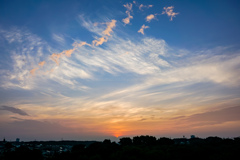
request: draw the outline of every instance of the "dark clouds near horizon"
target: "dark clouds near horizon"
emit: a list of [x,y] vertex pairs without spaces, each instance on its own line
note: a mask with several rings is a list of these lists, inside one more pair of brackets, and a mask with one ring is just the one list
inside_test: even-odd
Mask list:
[[195,114],[188,116],[181,116],[173,118],[173,120],[178,120],[186,122],[189,122],[195,125],[198,124],[198,126],[205,125],[212,125],[219,124],[231,121],[240,121],[240,106],[234,106],[236,107],[232,107],[221,109],[219,110],[206,112]]
[[26,112],[20,109],[14,107],[6,106],[0,106],[0,110],[3,110],[18,114],[24,116],[29,116]]

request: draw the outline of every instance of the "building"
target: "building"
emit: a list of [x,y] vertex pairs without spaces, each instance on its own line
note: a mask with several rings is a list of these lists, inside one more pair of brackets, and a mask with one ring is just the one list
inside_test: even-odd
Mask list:
[[191,135],[191,139],[193,139],[197,137],[195,135]]

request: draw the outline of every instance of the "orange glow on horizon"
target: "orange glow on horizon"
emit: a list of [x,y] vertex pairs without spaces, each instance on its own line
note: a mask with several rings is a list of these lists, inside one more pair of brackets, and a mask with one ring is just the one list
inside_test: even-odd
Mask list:
[[118,138],[122,135],[120,134],[114,134],[115,137]]
[[121,131],[114,131],[116,132],[112,133],[113,136],[117,138],[118,138],[123,135]]

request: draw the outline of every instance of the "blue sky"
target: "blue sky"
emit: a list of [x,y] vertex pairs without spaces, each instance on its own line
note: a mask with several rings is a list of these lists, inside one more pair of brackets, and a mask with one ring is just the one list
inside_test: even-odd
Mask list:
[[[171,6],[178,7],[180,15],[174,21],[170,22],[168,16],[160,16],[157,21],[153,21],[151,25],[151,30],[147,31],[149,35],[167,40],[170,45],[176,45],[179,47],[204,47],[208,45],[212,47],[219,45],[237,45],[239,42],[239,37],[234,35],[239,34],[238,28],[240,23],[238,13],[239,1],[226,1],[222,0],[218,1],[195,1],[193,2],[189,0],[181,1],[167,0],[165,1],[148,1],[148,4],[156,4],[150,9],[144,9],[144,12],[135,10],[134,15],[134,19],[132,19],[132,25],[125,30],[133,29],[137,30],[145,21],[145,16],[154,13],[161,13],[164,6]],[[72,37],[78,37],[83,34],[76,19],[78,14],[84,14],[89,18],[97,20],[96,14],[99,17],[105,17],[118,19],[121,19],[124,13],[124,8],[121,6],[129,1],[95,1],[90,3],[89,1],[72,1],[68,3],[64,1],[2,1],[1,10],[1,26],[4,27],[14,26],[25,27],[31,31],[42,36],[44,39],[49,40],[52,32],[59,32],[63,34],[67,34]],[[139,1],[138,4],[144,4],[145,1]],[[138,7],[134,6],[132,7],[135,9]]]
[[132,136],[144,134],[159,136],[171,136],[175,137],[194,134],[201,136],[217,135],[226,137],[239,136],[239,118],[235,115],[239,113],[240,91],[239,81],[240,61],[239,47],[240,41],[240,18],[239,9],[240,3],[236,0],[199,0],[194,1],[188,0],[176,1],[172,0],[152,1],[107,1],[103,0],[81,1],[7,1],[1,0],[0,5],[0,46],[1,50],[0,69],[0,125],[3,131],[0,136],[12,139],[19,137],[25,140],[41,139],[45,140],[54,139],[99,139],[110,138],[115,139],[120,136]]

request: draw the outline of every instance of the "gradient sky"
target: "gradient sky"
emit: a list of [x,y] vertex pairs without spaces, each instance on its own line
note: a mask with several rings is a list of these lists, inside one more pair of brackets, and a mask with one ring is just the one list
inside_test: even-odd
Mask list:
[[194,135],[201,137],[215,136],[228,137],[240,136],[240,9],[240,0],[150,0],[146,1],[84,0],[0,0],[0,139],[14,140],[18,137],[22,140],[59,140],[63,139],[80,140],[101,140],[108,138],[115,140],[119,137],[125,136],[152,135],[158,137],[178,137]]

